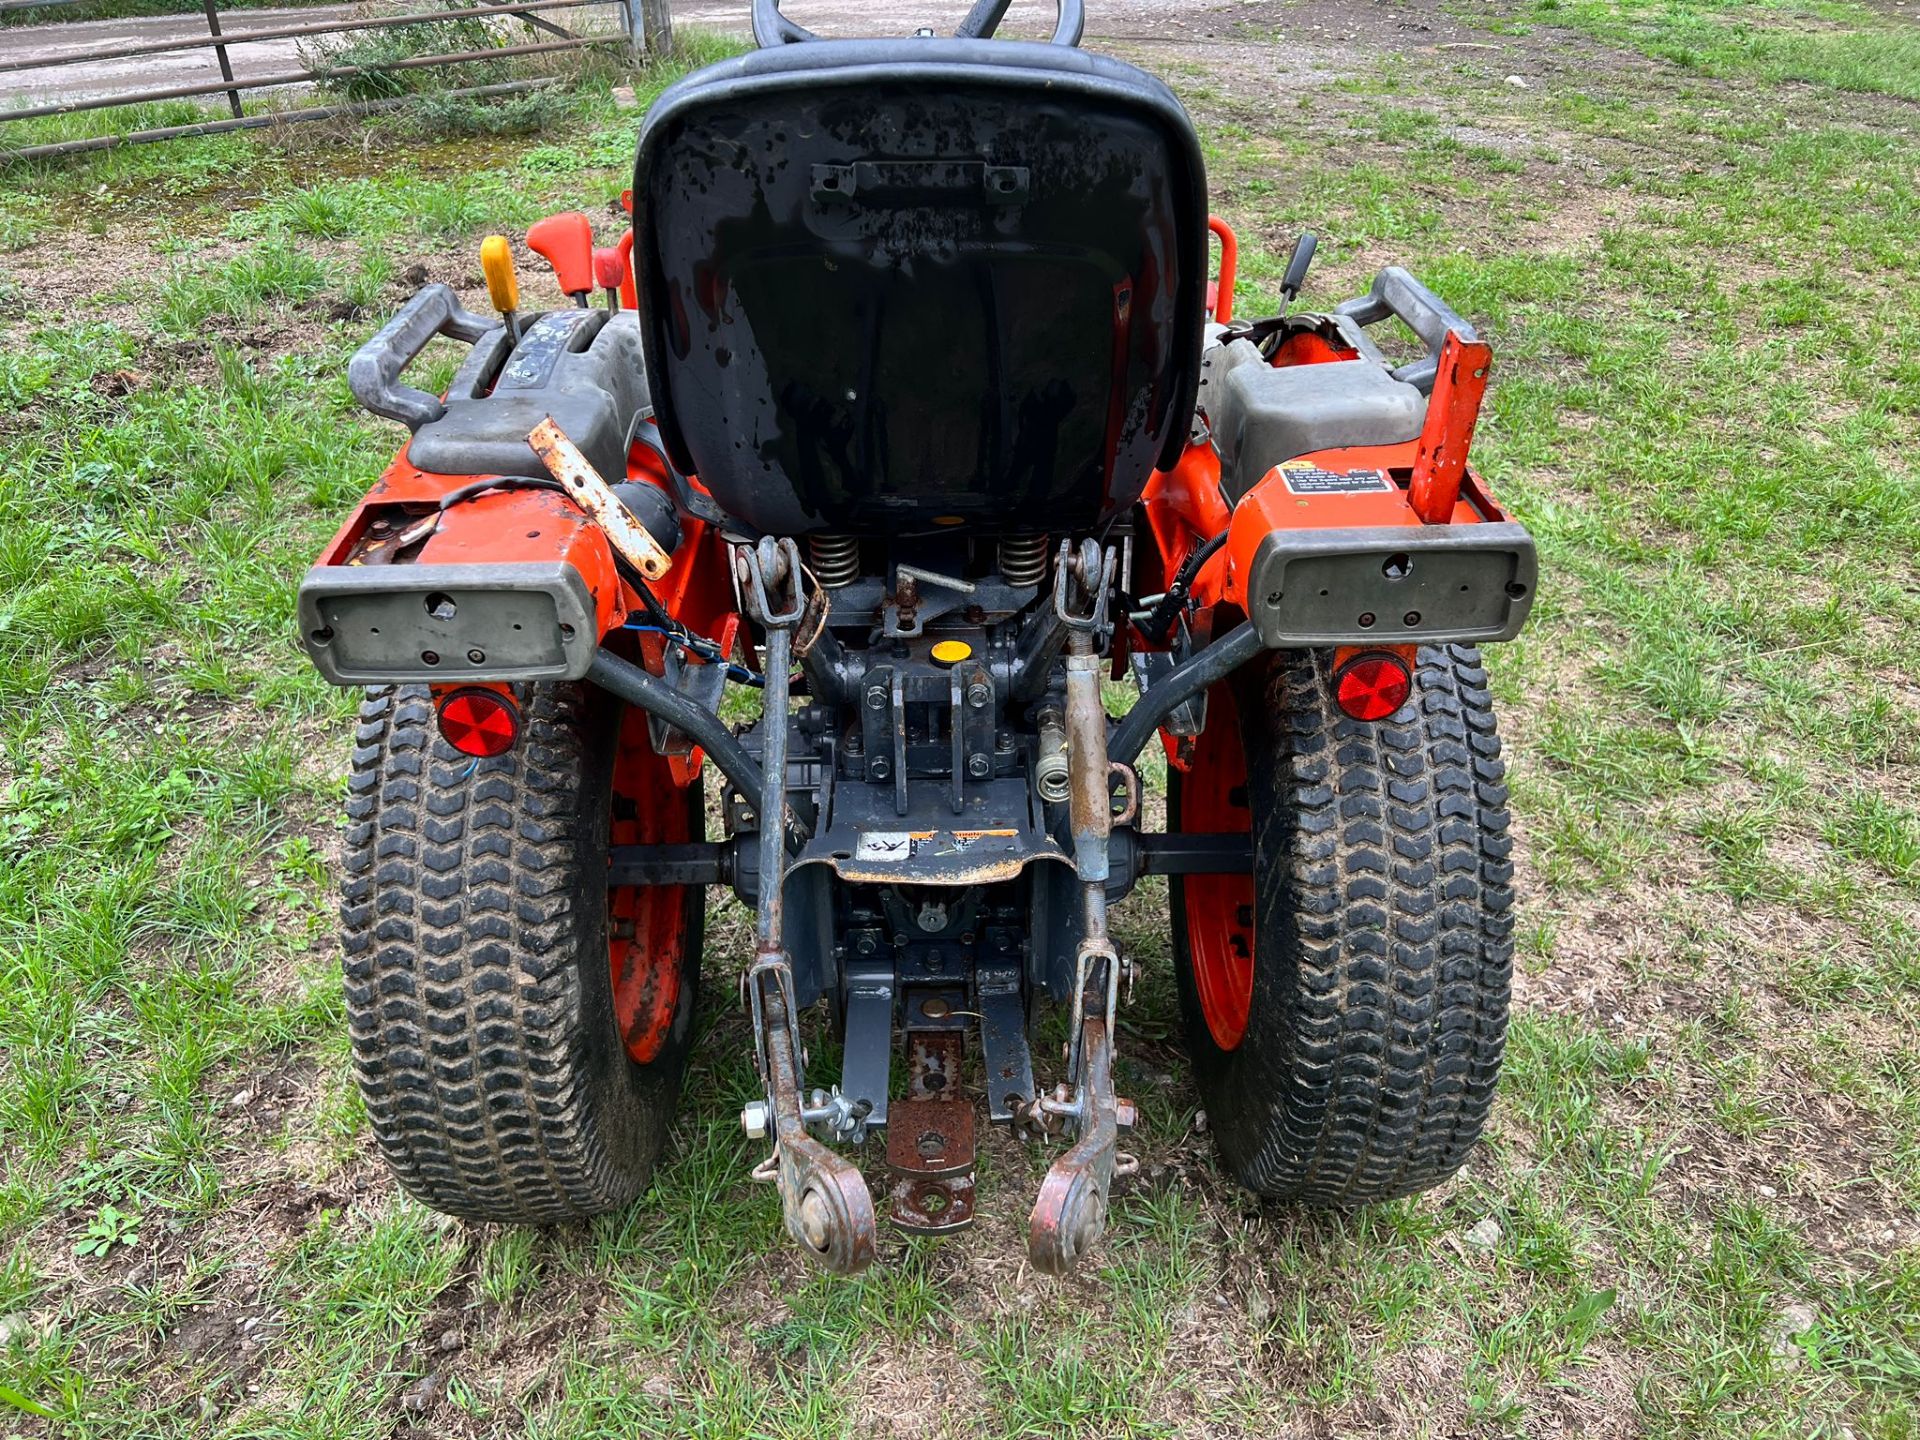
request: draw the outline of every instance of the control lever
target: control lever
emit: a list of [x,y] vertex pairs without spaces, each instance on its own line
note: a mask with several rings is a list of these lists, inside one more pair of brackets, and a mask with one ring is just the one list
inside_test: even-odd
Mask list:
[[600,247],[593,250],[593,265],[595,279],[604,292],[608,310],[617,311],[621,308],[621,288],[626,270],[626,263],[621,250],[611,247]]
[[481,242],[480,259],[491,302],[501,316],[510,341],[517,344],[521,337],[518,284],[509,243],[502,235],[489,235]]
[[593,237],[590,220],[583,212],[573,211],[549,216],[535,223],[528,231],[527,242],[530,249],[546,258],[553,267],[561,290],[573,299],[578,308],[586,308],[594,283]]
[[1311,232],[1304,232],[1297,241],[1291,253],[1280,287],[1283,300],[1283,313],[1293,305],[1303,287],[1310,266],[1317,250],[1317,236]]

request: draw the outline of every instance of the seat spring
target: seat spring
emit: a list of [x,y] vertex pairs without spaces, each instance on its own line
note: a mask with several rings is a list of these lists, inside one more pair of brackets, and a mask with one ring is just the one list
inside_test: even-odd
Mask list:
[[859,579],[860,565],[859,541],[855,537],[836,535],[814,535],[808,537],[809,563],[820,585],[826,588],[841,588]]
[[1010,586],[1038,586],[1045,580],[1050,556],[1049,537],[1044,534],[1002,537],[999,546],[999,565],[1002,579]]

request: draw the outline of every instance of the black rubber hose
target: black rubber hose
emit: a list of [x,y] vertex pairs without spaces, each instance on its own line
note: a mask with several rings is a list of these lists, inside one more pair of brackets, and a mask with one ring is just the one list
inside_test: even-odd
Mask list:
[[632,663],[603,649],[598,651],[586,678],[617,696],[680,729],[704,751],[739,792],[758,804],[763,786],[763,773],[716,713],[702,708],[668,683]]
[[1191,587],[1205,563],[1227,542],[1229,531],[1223,529],[1190,551],[1164,595],[1140,626],[1141,631],[1157,645],[1164,645],[1190,594]]
[[1225,637],[1206,646],[1147,688],[1134,708],[1124,717],[1108,742],[1109,760],[1131,765],[1152,735],[1175,709],[1194,695],[1208,688],[1260,652],[1263,645],[1257,632],[1250,623],[1244,623]]

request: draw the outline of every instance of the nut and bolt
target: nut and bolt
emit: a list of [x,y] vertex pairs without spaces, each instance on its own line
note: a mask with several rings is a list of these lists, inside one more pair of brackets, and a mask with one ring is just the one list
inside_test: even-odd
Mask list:
[[877,710],[886,709],[888,702],[888,694],[884,687],[876,685],[867,689],[865,699],[868,707]]
[[1133,1129],[1138,1123],[1138,1107],[1132,1100],[1115,1097],[1115,1118],[1118,1128]]
[[770,1120],[770,1108],[764,1100],[757,1100],[748,1103],[743,1109],[740,1116],[742,1127],[749,1138],[757,1140],[765,1138]]
[[976,681],[968,686],[966,694],[967,703],[974,708],[983,708],[990,702],[992,695],[991,687],[983,681]]
[[968,763],[968,774],[974,778],[982,779],[990,775],[992,768],[992,763],[989,757],[983,754],[975,754],[970,757]]

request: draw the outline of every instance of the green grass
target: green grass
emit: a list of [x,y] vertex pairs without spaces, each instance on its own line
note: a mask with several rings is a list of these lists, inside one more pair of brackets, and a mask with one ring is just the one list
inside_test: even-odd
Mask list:
[[1534,0],[1519,13],[1536,24],[1577,27],[1603,39],[1632,45],[1672,64],[1713,77],[1742,77],[1920,99],[1920,32],[1882,8],[1840,0],[1743,0],[1732,4],[1701,0]]
[[[1016,1245],[1042,1159],[994,1134],[983,1138],[981,1225],[945,1245],[884,1238],[882,1266],[853,1283],[811,1275],[789,1248],[735,1118],[753,1079],[730,979],[747,939],[737,907],[716,910],[688,1100],[651,1193],[625,1214],[552,1232],[455,1225],[400,1200],[372,1153],[348,1071],[334,976],[331,887],[351,703],[311,675],[288,630],[297,575],[389,455],[395,435],[351,409],[343,361],[423,269],[474,296],[478,236],[578,205],[611,237],[636,123],[588,86],[567,136],[398,146],[391,135],[192,141],[11,174],[0,183],[0,1174],[0,1432],[109,1437],[1096,1435],[1388,1434],[1912,1437],[1920,1423],[1920,716],[1919,487],[1919,121],[1906,103],[1912,26],[1882,7],[1561,3],[1479,17],[1502,52],[1327,58],[1345,76],[1275,108],[1267,62],[1143,45],[1139,60],[1165,67],[1202,125],[1214,200],[1243,239],[1241,314],[1261,314],[1299,228],[1321,233],[1315,302],[1357,294],[1379,263],[1406,262],[1493,339],[1498,369],[1475,453],[1542,545],[1544,586],[1528,633],[1491,656],[1515,784],[1521,982],[1496,1124],[1464,1175],[1435,1194],[1352,1215],[1259,1205],[1218,1173],[1176,1038],[1162,886],[1154,881],[1116,919],[1143,972],[1126,1020],[1119,1083],[1141,1101],[1143,1171],[1086,1271],[1063,1286],[1025,1272]],[[1582,62],[1523,92],[1503,76],[1568,42]],[[34,261],[86,252],[113,260],[75,292]],[[131,1243],[75,1252],[109,1207],[140,1216]]]

